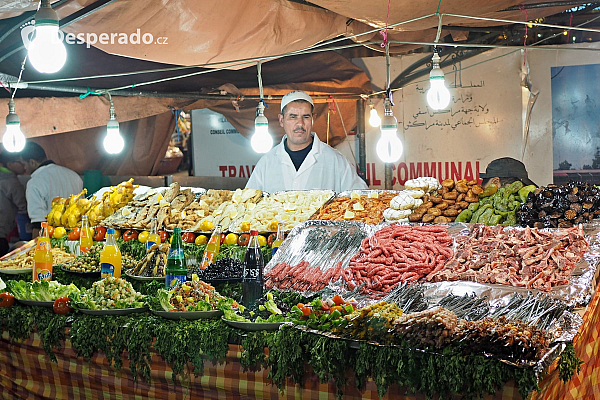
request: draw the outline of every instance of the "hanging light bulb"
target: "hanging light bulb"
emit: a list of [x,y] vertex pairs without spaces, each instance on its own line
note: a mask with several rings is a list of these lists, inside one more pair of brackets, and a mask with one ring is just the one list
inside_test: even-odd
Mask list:
[[387,97],[384,102],[384,116],[381,121],[381,137],[376,146],[376,151],[379,158],[386,163],[392,163],[399,160],[403,151],[403,145],[397,135],[397,119],[393,116],[391,108],[391,101]]
[[123,149],[125,143],[123,138],[120,134],[119,124],[117,120],[113,102],[110,98],[110,118],[107,124],[107,134],[103,142],[104,147],[106,151],[110,154],[116,154],[120,153]]
[[430,107],[434,110],[440,110],[446,108],[449,104],[451,99],[451,95],[448,89],[446,88],[444,74],[439,65],[440,59],[439,54],[434,53],[432,60],[433,60],[433,67],[430,73],[430,88],[427,93],[427,100]]
[[267,153],[271,149],[273,144],[273,140],[271,136],[268,131],[268,119],[264,115],[264,111],[265,107],[262,98],[257,107],[257,115],[255,119],[255,132],[251,139],[251,145],[254,151],[258,153]]
[[9,101],[9,113],[6,118],[6,132],[2,138],[2,142],[5,149],[9,152],[18,152],[22,151],[25,145],[26,140],[24,135],[21,130],[20,125],[20,120],[18,116],[15,112],[15,103],[12,97]]
[[35,36],[32,42],[29,44],[28,53],[29,60],[36,70],[43,73],[54,73],[60,70],[65,63],[67,55],[65,47],[61,40],[59,33],[59,26],[57,13],[51,7],[49,0],[42,0],[40,7],[35,16]]
[[379,127],[381,123],[381,119],[378,114],[377,111],[371,103],[370,108],[370,115],[369,122],[372,127]]

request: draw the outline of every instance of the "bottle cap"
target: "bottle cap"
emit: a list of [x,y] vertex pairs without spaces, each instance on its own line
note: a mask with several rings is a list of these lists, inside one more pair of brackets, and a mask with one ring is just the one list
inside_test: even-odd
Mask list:
[[114,228],[108,228],[106,232],[108,234],[114,234],[115,232]]
[[41,222],[41,226],[42,228],[46,228],[48,227],[48,223],[46,222]]
[[181,228],[177,227],[173,229],[173,234],[181,234]]
[[258,236],[258,231],[256,230],[251,230],[250,233],[251,236]]

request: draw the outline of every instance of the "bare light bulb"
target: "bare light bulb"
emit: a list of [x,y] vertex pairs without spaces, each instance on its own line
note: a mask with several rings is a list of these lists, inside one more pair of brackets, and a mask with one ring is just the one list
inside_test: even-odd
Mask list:
[[6,131],[2,138],[2,143],[4,148],[9,152],[18,152],[22,151],[25,145],[26,140],[24,135],[21,130],[20,125],[20,120],[14,109],[15,102],[12,98],[9,102],[9,113],[6,118]]
[[62,68],[66,61],[67,56],[66,49],[61,39],[57,14],[51,7],[49,1],[43,0],[39,11],[35,14],[35,36],[28,49],[28,58],[36,70],[43,73],[54,73],[58,71]]
[[267,153],[271,149],[273,144],[273,140],[271,136],[268,131],[268,119],[264,115],[264,105],[262,100],[257,107],[258,113],[257,117],[255,119],[255,131],[251,139],[251,145],[253,150],[258,153]]
[[107,134],[103,142],[104,147],[106,151],[110,154],[118,154],[123,150],[124,146],[124,140],[120,133],[120,130],[118,121],[112,117],[107,124]]
[[427,92],[427,100],[430,107],[434,110],[438,110],[445,109],[449,104],[451,99],[451,95],[445,84],[445,79],[444,74],[439,65],[440,58],[438,54],[434,52],[433,61],[433,67],[430,73],[430,88]]
[[403,145],[397,135],[397,119],[392,115],[390,99],[386,99],[384,107],[385,111],[385,114],[381,121],[381,137],[376,146],[376,151],[379,158],[386,163],[392,163],[399,160],[403,151]]
[[381,123],[381,119],[378,114],[376,109],[372,106],[371,107],[370,113],[369,124],[373,127],[379,127]]

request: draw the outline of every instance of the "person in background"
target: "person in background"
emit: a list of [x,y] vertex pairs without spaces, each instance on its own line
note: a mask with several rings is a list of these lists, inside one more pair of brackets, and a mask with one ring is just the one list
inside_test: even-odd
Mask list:
[[311,97],[303,91],[295,91],[287,94],[282,98],[279,122],[285,133],[280,144],[273,148],[259,160],[245,188],[259,189],[268,192],[275,192],[285,190],[329,189],[338,192],[354,189],[366,189],[367,185],[357,174],[355,169],[341,153],[320,141],[317,135],[312,132],[314,103]]
[[27,214],[27,205],[25,191],[24,187],[19,181],[14,173],[9,169],[6,166],[10,159],[10,155],[5,151],[0,152],[0,257],[9,252],[9,243],[7,238],[16,226],[16,217],[18,213]]
[[494,160],[488,164],[485,173],[480,173],[479,176],[483,179],[482,186],[485,187],[492,183],[499,187],[503,187],[519,180],[525,185],[523,186],[533,185],[538,186],[528,178],[528,174],[524,164],[516,159],[508,157],[505,157]]
[[31,141],[27,141],[25,147],[20,154],[20,161],[24,164],[26,173],[31,174],[31,179],[28,181],[26,190],[27,208],[29,216],[33,225],[33,238],[37,237],[41,228],[41,222],[46,221],[46,216],[51,209],[51,203],[53,198],[58,197],[62,197],[66,198],[73,194],[79,193],[83,187],[83,181],[77,173],[65,167],[55,164],[52,160],[48,160],[44,149],[39,145]]

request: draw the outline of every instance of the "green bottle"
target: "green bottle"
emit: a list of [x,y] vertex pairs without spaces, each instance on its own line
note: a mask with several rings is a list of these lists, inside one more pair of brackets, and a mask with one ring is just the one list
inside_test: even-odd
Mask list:
[[186,282],[187,276],[187,269],[182,245],[181,232],[181,228],[174,228],[172,241],[168,255],[168,257],[165,274],[165,288],[168,290],[180,283]]

